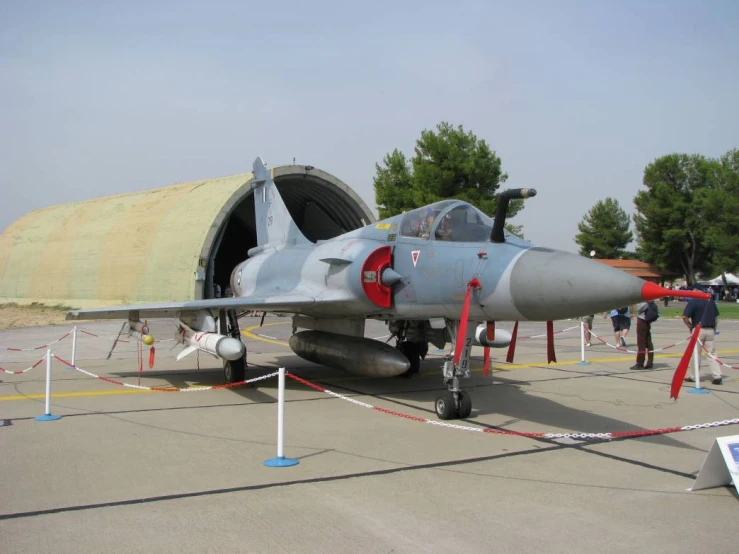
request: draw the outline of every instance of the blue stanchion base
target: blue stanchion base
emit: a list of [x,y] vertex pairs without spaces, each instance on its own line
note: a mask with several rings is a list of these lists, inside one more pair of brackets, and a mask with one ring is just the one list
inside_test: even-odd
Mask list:
[[299,464],[299,460],[290,458],[280,457],[275,458],[264,461],[264,465],[270,467],[288,467],[293,466]]
[[694,394],[709,394],[709,391],[706,389],[693,387],[687,391],[687,393]]
[[443,349],[436,349],[434,353],[437,354],[444,354],[446,351]]
[[45,415],[35,417],[34,420],[37,421],[51,421],[60,419],[62,416],[50,414],[43,414]]
[[577,364],[580,365],[591,365],[591,362],[585,361],[581,361]]

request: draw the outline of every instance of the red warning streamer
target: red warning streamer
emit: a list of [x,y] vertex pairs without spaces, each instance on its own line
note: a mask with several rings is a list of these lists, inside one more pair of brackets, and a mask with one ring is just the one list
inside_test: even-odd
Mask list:
[[671,385],[671,393],[670,398],[677,399],[687,371],[701,328],[699,323],[695,328],[687,347],[674,373]]
[[553,321],[547,321],[547,363],[556,362],[556,357],[554,347],[554,340]]
[[453,362],[455,366],[459,364],[462,350],[466,339],[469,313],[471,296],[471,292],[473,288],[478,289],[481,287],[479,280],[473,277],[467,284],[467,290],[463,306],[458,333],[455,345],[455,352]]
[[[482,373],[485,377],[488,375],[490,367],[490,347],[485,345],[484,350],[483,368]],[[489,343],[493,341],[495,336],[495,322],[487,322],[486,329],[486,338]]]
[[519,322],[516,321],[513,328],[511,342],[510,342],[506,358],[506,363],[513,363],[515,353],[517,336]]

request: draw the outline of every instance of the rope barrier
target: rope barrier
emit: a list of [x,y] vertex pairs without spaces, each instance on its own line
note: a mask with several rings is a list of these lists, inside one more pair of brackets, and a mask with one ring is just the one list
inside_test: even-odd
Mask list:
[[474,427],[434,420],[429,419],[375,406],[371,404],[353,399],[327,389],[291,373],[287,372],[287,376],[312,389],[365,408],[417,422],[458,430],[487,434],[504,435],[532,438],[560,439],[565,438],[587,440],[602,440],[618,438],[633,438],[658,435],[739,424],[739,418],[728,420],[677,427],[673,427],[645,430],[627,431],[603,433],[561,433],[523,432],[508,430]]
[[278,372],[234,383],[230,383],[205,387],[191,387],[187,388],[165,387],[149,387],[141,385],[135,385],[98,375],[76,366],[53,354],[53,358],[57,360],[66,366],[88,376],[116,385],[139,390],[147,390],[155,392],[200,392],[209,390],[226,389],[248,384],[278,376]]
[[739,366],[733,366],[728,363],[724,362],[715,355],[710,352],[700,340],[698,341],[701,346],[702,350],[706,353],[707,357],[709,357],[716,361],[719,365],[723,367],[727,367],[735,370],[739,370]]
[[45,357],[45,355],[31,366],[23,370],[15,371],[11,371],[0,367],[0,371],[1,371],[7,374],[16,375],[22,374],[27,372],[33,369],[39,365],[44,361]]
[[[532,339],[541,338],[546,338],[547,334],[545,333],[543,334],[537,335],[521,336],[517,336],[518,340]],[[580,327],[580,324],[560,330],[553,333],[555,335],[564,333]]]
[[664,351],[682,344],[690,340],[690,337],[675,343],[670,344],[658,349],[641,351],[637,350],[629,350],[625,347],[613,345],[609,343],[597,335],[591,330],[590,332],[592,336],[596,338],[600,343],[605,345],[609,347],[620,351],[624,353],[635,354],[643,353],[645,354],[652,353],[656,353]]
[[26,348],[4,347],[0,346],[0,349],[3,350],[16,352],[33,351],[41,349],[49,348],[51,346],[60,342],[66,338],[71,334],[71,330],[63,335],[58,339],[50,343],[30,348]]

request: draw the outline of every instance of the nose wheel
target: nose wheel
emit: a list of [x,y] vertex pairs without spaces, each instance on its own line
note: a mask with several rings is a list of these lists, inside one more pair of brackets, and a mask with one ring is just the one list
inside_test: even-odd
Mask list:
[[470,395],[464,391],[454,391],[450,390],[443,393],[436,398],[435,405],[435,411],[440,420],[463,419],[467,418],[471,415],[472,407],[472,403]]

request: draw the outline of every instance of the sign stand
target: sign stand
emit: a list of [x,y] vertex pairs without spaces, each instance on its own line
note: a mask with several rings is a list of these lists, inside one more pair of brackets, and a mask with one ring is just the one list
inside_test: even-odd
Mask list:
[[739,493],[739,435],[720,437],[715,439],[707,455],[692,487],[686,490],[692,491],[729,485],[733,482]]

